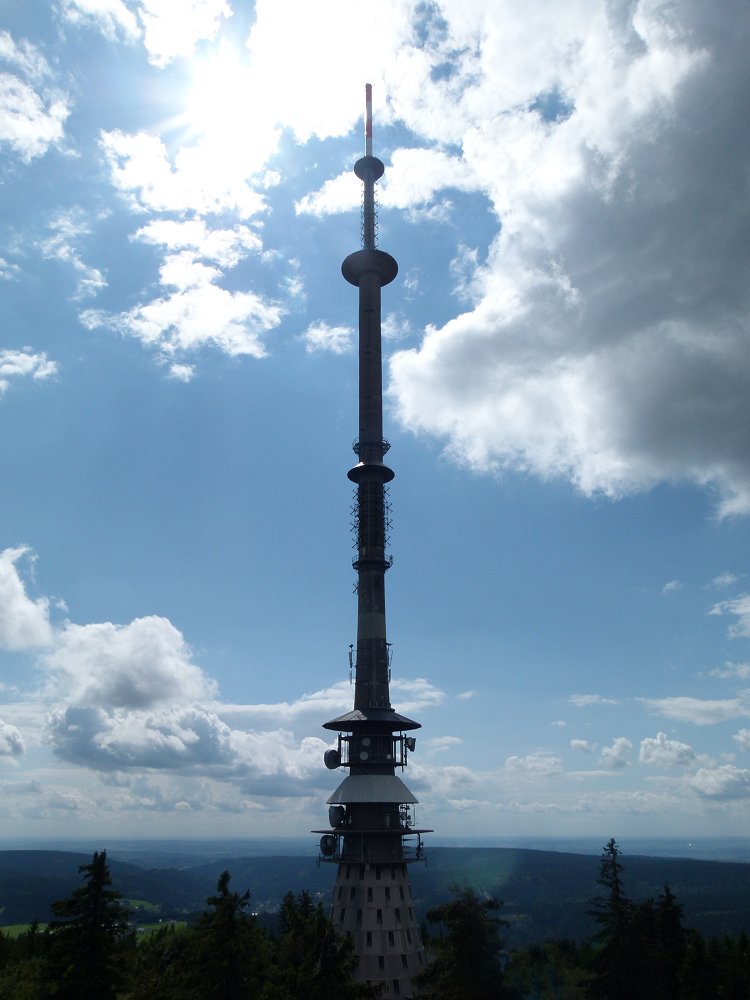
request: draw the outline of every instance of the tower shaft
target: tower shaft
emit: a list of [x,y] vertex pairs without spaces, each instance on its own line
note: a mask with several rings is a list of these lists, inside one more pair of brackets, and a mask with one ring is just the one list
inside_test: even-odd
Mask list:
[[412,806],[418,802],[395,771],[405,767],[416,740],[404,734],[421,726],[394,711],[390,702],[390,652],[386,627],[385,575],[392,562],[387,553],[389,510],[387,485],[395,476],[383,460],[390,446],[383,436],[381,318],[381,291],[399,272],[395,259],[376,246],[375,184],[385,171],[382,162],[372,155],[371,88],[366,85],[366,153],[353,167],[363,184],[363,247],[348,256],[342,264],[342,276],[359,291],[359,437],[353,446],[359,461],[347,474],[355,486],[356,556],[352,563],[357,574],[357,632],[354,701],[353,710],[323,725],[325,729],[338,731],[337,748],[326,751],[325,762],[330,769],[348,768],[349,773],[328,800],[330,829],[321,832],[321,860],[339,864],[331,915],[340,931],[352,935],[359,960],[358,979],[382,984],[384,997],[411,997],[411,978],[423,968],[424,954],[409,885],[408,862],[422,859],[421,830],[414,828]]

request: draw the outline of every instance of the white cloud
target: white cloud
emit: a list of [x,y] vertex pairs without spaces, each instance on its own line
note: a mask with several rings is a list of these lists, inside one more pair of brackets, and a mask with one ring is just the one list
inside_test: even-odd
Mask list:
[[744,594],[734,599],[717,603],[708,614],[717,615],[729,614],[737,617],[738,621],[727,630],[731,638],[750,637],[750,595]]
[[741,680],[750,680],[750,663],[739,663],[727,661],[723,668],[715,668],[709,672],[709,676],[725,679],[734,678]]
[[7,31],[0,31],[0,63],[12,67],[16,72],[0,71],[0,144],[5,143],[26,162],[45,154],[51,146],[61,144],[64,134],[64,125],[71,111],[67,98],[49,83],[50,72],[47,63],[35,47],[23,40],[17,43]]
[[77,275],[78,282],[76,295],[77,299],[93,296],[108,285],[99,269],[85,263],[76,244],[81,237],[91,234],[90,226],[79,209],[72,209],[57,215],[49,224],[51,235],[39,243],[44,258],[65,262],[73,268]]
[[195,371],[194,366],[187,364],[173,363],[169,365],[169,377],[177,381],[187,383],[194,377]]
[[632,744],[626,737],[619,737],[614,739],[612,745],[607,747],[603,747],[599,759],[601,764],[607,767],[615,769],[621,768],[626,766],[630,763],[628,757],[633,748]]
[[416,678],[412,680],[404,678],[394,678],[390,686],[394,708],[397,712],[406,713],[418,713],[442,703],[445,699],[445,692],[438,688],[425,678]]
[[[278,325],[283,315],[282,306],[267,301],[252,292],[232,292],[214,284],[221,272],[198,261],[188,252],[168,256],[161,270],[161,283],[178,288],[174,292],[135,307],[124,313],[111,315],[98,310],[87,310],[81,313],[80,320],[88,328],[105,327],[140,340],[145,346],[158,350],[168,357],[178,353],[192,352],[211,345],[231,356],[265,357],[266,350],[262,340],[263,335]],[[178,377],[186,374],[185,369],[178,369]]]
[[709,768],[700,768],[689,780],[689,785],[700,795],[707,798],[721,800],[743,799],[750,796],[750,770],[738,768],[730,764]]
[[743,728],[733,735],[733,739],[738,745],[741,750],[746,751],[750,751],[750,729],[746,728]]
[[0,718],[0,757],[18,757],[24,754],[25,748],[23,739],[18,729],[14,726],[5,722]]
[[[631,6],[616,16],[612,5],[572,3],[537,18],[527,8],[510,17],[507,4],[481,10],[444,4],[444,49],[464,52],[450,78],[427,85],[430,66],[413,59],[414,76],[393,103],[420,135],[442,135],[461,145],[464,165],[491,203],[503,225],[473,283],[480,296],[474,309],[426,332],[421,349],[398,352],[391,362],[391,394],[404,426],[444,438],[449,455],[477,471],[498,473],[510,468],[569,479],[584,493],[618,496],[666,481],[688,481],[717,489],[723,515],[750,510],[750,470],[740,429],[748,424],[746,320],[750,296],[744,276],[750,251],[742,235],[748,227],[745,168],[749,146],[745,64],[750,18],[742,4],[730,3],[725,13],[730,30],[715,32],[696,4]],[[541,96],[558,94],[566,113],[552,120],[539,111]],[[707,149],[732,148],[718,179]]]
[[533,778],[543,778],[561,774],[563,770],[561,759],[548,751],[536,751],[522,757],[515,755],[508,757],[505,762],[505,770],[511,773],[520,774]]
[[353,348],[353,331],[350,327],[338,326],[330,326],[323,322],[319,322],[310,325],[300,338],[305,342],[307,352],[328,351],[339,355],[351,352]]
[[90,25],[96,27],[109,39],[123,37],[128,41],[134,41],[140,37],[141,31],[136,17],[123,0],[63,0],[61,11],[64,20],[71,24],[82,26]]
[[58,370],[57,363],[48,359],[46,353],[33,353],[29,348],[21,350],[0,350],[0,394],[6,391],[10,384],[9,378],[29,376],[36,381],[42,381],[56,374]]
[[732,586],[738,582],[739,578],[736,574],[727,571],[713,578],[706,586],[715,589],[720,589]]
[[616,700],[595,694],[585,695],[570,695],[568,701],[576,707],[587,707],[595,705],[610,705],[617,704]]
[[0,553],[0,645],[6,649],[15,650],[31,649],[46,646],[52,641],[52,631],[49,618],[49,600],[44,597],[33,600],[27,594],[26,586],[19,573],[17,565],[22,558],[31,554],[27,547],[7,548]]
[[230,17],[233,12],[225,0],[182,0],[178,4],[171,0],[141,0],[139,14],[144,30],[144,43],[152,63],[161,68],[177,58],[191,55],[200,41],[215,38],[221,19]]
[[478,693],[475,689],[470,689],[459,693],[456,697],[460,700],[469,700],[475,697]]
[[683,585],[680,581],[676,580],[671,580],[665,584],[662,588],[662,595],[669,596],[674,593],[682,589]]
[[701,725],[709,725],[744,716],[750,715],[750,706],[740,698],[721,700],[708,700],[682,696],[657,699],[643,699],[646,705],[651,709],[666,717]]
[[426,745],[429,751],[433,753],[440,753],[450,751],[464,742],[461,738],[449,736],[432,738],[426,741]]
[[212,697],[217,687],[191,660],[190,651],[181,633],[165,618],[151,616],[137,619],[125,626],[105,623],[83,625],[67,624],[57,635],[54,649],[45,656],[45,663],[52,676],[55,692],[75,705],[113,708],[143,709],[174,702],[190,702]]
[[210,228],[202,218],[179,220],[160,218],[151,221],[137,231],[133,238],[141,242],[166,248],[172,255],[177,251],[191,251],[193,257],[211,261],[225,269],[232,268],[251,252],[260,252],[262,248],[261,237],[246,224],[239,224],[230,229]]
[[[247,178],[263,168],[268,151],[251,146],[241,148],[235,157],[226,155],[226,150],[217,151],[204,143],[181,147],[171,162],[165,145],[159,137],[143,132],[128,134],[115,130],[101,133],[100,144],[109,165],[112,182],[128,201],[134,211],[177,212],[196,212],[203,215],[234,211],[243,220],[256,215],[265,209],[264,196],[248,184]],[[258,184],[266,182],[260,177]]]
[[641,741],[639,755],[639,762],[646,764],[650,764],[661,767],[684,766],[693,762],[696,757],[694,750],[687,744],[674,740],[669,740],[664,732],[658,732],[655,738],[646,738]]
[[570,739],[570,745],[572,749],[582,751],[586,753],[592,753],[595,749],[595,745],[587,740],[581,739]]

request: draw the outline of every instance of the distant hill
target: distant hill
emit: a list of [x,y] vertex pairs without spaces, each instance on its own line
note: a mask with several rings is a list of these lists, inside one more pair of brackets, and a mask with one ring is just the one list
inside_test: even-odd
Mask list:
[[[509,947],[562,937],[581,939],[592,933],[593,925],[588,913],[590,898],[596,894],[599,862],[595,856],[510,848],[435,848],[429,851],[427,864],[411,865],[411,877],[418,915],[423,918],[427,910],[448,898],[451,885],[467,885],[505,901],[502,914],[511,924],[506,935]],[[158,906],[162,919],[182,918],[202,912],[222,870],[230,870],[233,889],[250,889],[252,909],[265,913],[274,912],[286,891],[300,892],[305,889],[328,905],[335,877],[335,865],[318,865],[308,857],[251,857],[225,858],[186,867],[184,855],[173,857],[173,867],[145,867],[109,858],[114,885],[127,899],[145,900]],[[635,901],[658,896],[667,882],[684,908],[684,922],[707,935],[737,934],[741,929],[750,930],[750,864],[625,855],[624,883],[628,896]],[[49,919],[51,901],[63,898],[81,884],[77,866],[90,862],[91,855],[56,851],[0,851],[0,924],[10,924]],[[155,919],[152,912],[142,915],[143,921]]]

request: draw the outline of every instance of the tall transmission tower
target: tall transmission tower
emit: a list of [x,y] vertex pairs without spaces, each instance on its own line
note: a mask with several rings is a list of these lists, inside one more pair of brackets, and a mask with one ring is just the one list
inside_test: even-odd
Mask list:
[[425,957],[410,887],[408,863],[424,859],[421,835],[430,831],[416,828],[414,818],[416,799],[395,771],[404,769],[417,741],[406,734],[420,728],[420,724],[394,711],[390,702],[390,648],[386,634],[385,575],[393,562],[387,552],[390,508],[387,485],[395,476],[383,460],[390,446],[383,436],[382,401],[381,289],[395,279],[398,269],[395,258],[377,248],[376,182],[384,173],[384,164],[372,154],[371,85],[366,85],[365,154],[353,167],[363,184],[362,248],[346,257],[341,267],[344,278],[359,289],[359,436],[353,447],[359,461],[347,474],[356,487],[354,514],[358,608],[356,652],[352,647],[350,665],[355,675],[353,710],[324,724],[324,728],[338,732],[337,747],[327,750],[323,758],[328,769],[348,768],[349,773],[328,799],[330,830],[320,830],[320,860],[338,864],[331,915],[338,930],[352,936],[358,958],[357,979],[383,985],[383,997],[412,997],[412,977],[423,970]]

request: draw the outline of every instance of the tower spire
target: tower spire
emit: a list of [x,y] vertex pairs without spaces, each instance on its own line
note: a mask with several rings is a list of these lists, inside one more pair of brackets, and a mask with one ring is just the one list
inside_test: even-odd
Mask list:
[[357,644],[352,660],[356,673],[353,710],[323,725],[325,729],[338,731],[337,746],[325,752],[325,765],[331,769],[346,768],[350,771],[328,800],[330,830],[321,830],[321,860],[338,863],[331,917],[341,932],[352,934],[359,963],[356,978],[382,984],[384,997],[411,997],[411,978],[423,969],[424,954],[411,896],[407,863],[423,859],[422,832],[414,825],[413,807],[417,801],[395,770],[405,768],[416,741],[405,733],[420,728],[420,724],[395,712],[390,703],[390,649],[386,630],[385,575],[393,562],[387,552],[390,507],[387,486],[395,475],[383,460],[390,446],[383,436],[381,322],[381,289],[395,279],[399,269],[394,258],[376,247],[375,184],[384,172],[384,164],[372,154],[372,87],[366,84],[365,155],[354,164],[354,172],[363,182],[363,247],[343,260],[342,275],[359,290],[359,436],[353,447],[359,461],[346,475],[355,486],[356,555],[352,563],[357,575]]

